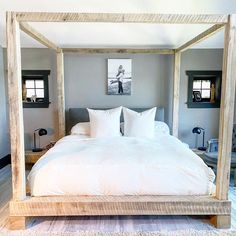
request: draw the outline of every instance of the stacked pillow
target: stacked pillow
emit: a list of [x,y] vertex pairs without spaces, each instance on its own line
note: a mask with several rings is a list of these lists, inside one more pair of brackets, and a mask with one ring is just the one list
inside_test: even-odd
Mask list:
[[124,136],[131,137],[136,137],[151,138],[155,137],[160,134],[169,134],[169,127],[163,122],[155,121],[156,107],[145,111],[140,113],[134,111],[127,108],[123,108],[124,119],[124,123],[120,123],[120,118],[122,107],[106,110],[101,110],[87,109],[89,114],[90,122],[82,122],[75,125],[71,130],[71,134],[87,135],[93,138],[110,137],[116,137],[120,136],[120,128]]
[[120,118],[122,107],[106,110],[99,110],[87,109],[89,114],[90,122],[90,135],[92,138],[109,137],[116,137],[120,136]]
[[150,109],[140,113],[134,111],[127,108],[123,108],[124,120],[124,136],[132,137],[136,137],[153,138],[154,136],[154,127],[155,121],[156,107],[151,109]]

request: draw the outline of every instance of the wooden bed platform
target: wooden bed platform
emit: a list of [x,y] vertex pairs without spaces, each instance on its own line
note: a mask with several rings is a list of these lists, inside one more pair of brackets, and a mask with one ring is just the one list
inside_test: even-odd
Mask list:
[[[59,196],[55,197],[51,196],[49,197],[28,197],[22,201],[10,201],[10,207],[11,217],[10,224],[11,228],[25,227],[26,223],[26,217],[43,216],[73,216],[112,215],[200,215],[221,216],[228,221],[230,221],[231,206],[231,202],[227,200],[221,200],[208,196],[104,196]],[[18,217],[22,223],[16,226],[16,222],[15,221]],[[225,227],[225,226],[218,223],[218,227]]]
[[[211,215],[216,226],[220,228],[226,228],[230,227],[231,204],[228,200],[228,196],[231,150],[236,73],[236,15],[211,15],[151,14],[89,13],[60,13],[26,12],[7,12],[7,42],[8,76],[9,105],[10,121],[12,167],[13,198],[10,204],[9,228],[14,229],[25,229],[27,217],[40,216],[85,215]],[[221,29],[225,29],[225,34],[223,68],[221,100],[219,134],[219,153],[216,186],[216,196],[128,196],[116,197],[112,196],[106,197],[101,196],[93,197],[66,196],[60,197],[27,197],[25,187],[25,164],[22,96],[21,71],[20,29],[38,41],[56,52],[57,60],[58,117],[59,125],[59,139],[65,135],[65,110],[63,53],[147,53],[174,54],[173,122],[172,134],[177,137],[178,133],[180,71],[181,53],[197,43],[207,38]],[[27,22],[96,22],[123,23],[200,24],[213,24],[213,26],[178,48],[174,49],[103,49],[86,49],[74,48],[66,49],[60,48],[30,26]]]

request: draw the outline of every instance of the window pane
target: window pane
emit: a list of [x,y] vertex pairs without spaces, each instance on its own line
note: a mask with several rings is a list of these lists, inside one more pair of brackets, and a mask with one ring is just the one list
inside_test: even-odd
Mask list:
[[193,83],[193,89],[201,89],[201,80],[194,80]]
[[35,87],[34,80],[26,80],[25,83],[26,84],[26,88],[34,88]]
[[44,81],[42,80],[37,80],[35,81],[36,85],[36,88],[44,88]]
[[211,83],[211,81],[209,80],[203,80],[202,83],[202,89],[210,89]]
[[35,90],[33,89],[27,89],[27,98],[30,98],[35,95]]
[[202,90],[202,98],[210,98],[210,90]]
[[36,92],[37,98],[44,98],[44,89],[36,89]]

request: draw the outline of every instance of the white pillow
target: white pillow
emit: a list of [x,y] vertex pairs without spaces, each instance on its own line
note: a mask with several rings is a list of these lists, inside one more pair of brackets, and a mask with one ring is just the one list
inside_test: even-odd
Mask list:
[[127,108],[123,108],[124,120],[124,136],[137,137],[153,138],[154,136],[154,126],[156,110],[156,106],[155,108],[150,109],[140,113],[134,111]]
[[[165,122],[159,121],[155,121],[154,128],[154,135],[155,137],[159,135],[170,135],[170,131],[168,126]],[[121,130],[121,133],[124,134],[124,122],[121,122],[120,126]]]
[[71,132],[72,135],[88,135],[89,137],[90,133],[90,122],[80,122],[78,123],[72,127]]
[[164,122],[159,121],[155,121],[155,129],[154,127],[155,136],[160,134],[165,135],[170,135],[170,133],[169,126]]
[[99,110],[87,109],[89,113],[90,123],[90,136],[94,138],[103,137],[115,137],[120,136],[120,117],[122,107],[106,110]]

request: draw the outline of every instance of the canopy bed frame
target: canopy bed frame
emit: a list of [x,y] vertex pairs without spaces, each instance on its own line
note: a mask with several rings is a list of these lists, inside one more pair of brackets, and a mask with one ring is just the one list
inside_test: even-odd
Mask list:
[[[170,14],[147,14],[93,13],[63,13],[29,12],[7,12],[7,47],[8,69],[9,106],[10,120],[13,196],[10,204],[10,210],[9,225],[11,229],[23,229],[26,224],[26,218],[37,216],[108,215],[210,215],[218,228],[230,228],[231,210],[231,203],[228,199],[228,195],[232,136],[236,73],[236,15],[192,15]],[[87,196],[30,197],[26,195],[23,115],[21,77],[20,29],[44,45],[57,52],[57,77],[58,105],[59,139],[65,135],[65,107],[63,53],[141,53],[174,54],[173,122],[172,135],[178,136],[179,91],[180,81],[180,71],[181,53],[197,43],[224,28],[225,31],[221,107],[220,112],[219,137],[220,142],[216,186],[216,196],[100,196]],[[87,48],[60,48],[30,26],[27,22],[96,22],[122,23],[179,24],[213,24],[213,26],[178,48],[174,49],[151,49]]]

